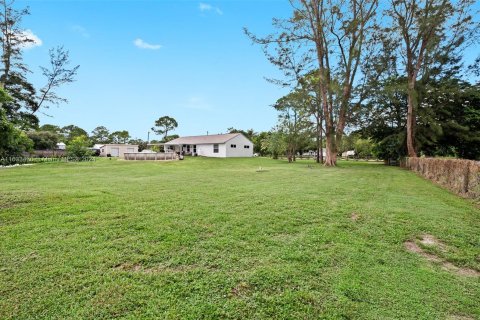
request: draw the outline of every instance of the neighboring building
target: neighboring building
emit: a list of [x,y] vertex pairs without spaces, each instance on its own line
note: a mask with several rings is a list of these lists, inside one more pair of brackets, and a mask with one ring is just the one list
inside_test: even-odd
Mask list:
[[221,158],[232,157],[253,157],[253,143],[242,134],[240,133],[233,133],[229,134],[223,134],[211,135],[197,136],[181,137],[165,143],[165,151],[183,152],[184,154],[188,154],[209,157],[217,157]]
[[104,144],[93,144],[95,145],[91,148],[95,150],[100,150],[102,146],[106,145]]
[[66,150],[66,144],[62,142],[60,142],[56,144],[56,149],[59,150]]
[[355,156],[355,152],[354,150],[350,150],[342,153],[342,157],[346,158],[350,157],[354,157]]
[[100,152],[100,156],[105,157],[109,155],[112,157],[118,157],[122,158],[124,157],[124,153],[134,153],[138,152],[138,145],[120,144],[106,144],[99,147]]
[[[303,153],[302,156],[307,156],[316,157],[317,153],[317,150],[310,150],[308,151]],[[326,149],[324,148],[323,147],[322,152],[323,157],[326,157]]]

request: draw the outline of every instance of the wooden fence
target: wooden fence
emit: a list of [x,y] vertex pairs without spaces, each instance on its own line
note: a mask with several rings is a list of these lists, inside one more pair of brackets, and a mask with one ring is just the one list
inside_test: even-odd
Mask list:
[[62,157],[66,156],[66,150],[62,150],[56,149],[58,150],[35,150],[31,153],[30,154],[31,157],[41,157],[45,158],[56,157]]

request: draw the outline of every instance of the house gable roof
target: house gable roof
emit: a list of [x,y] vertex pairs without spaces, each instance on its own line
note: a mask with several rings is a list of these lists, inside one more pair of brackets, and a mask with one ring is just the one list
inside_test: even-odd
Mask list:
[[242,134],[240,133],[232,133],[228,134],[207,135],[197,136],[193,136],[181,137],[170,141],[164,144],[166,145],[188,145],[211,144],[220,144],[225,143],[230,140]]

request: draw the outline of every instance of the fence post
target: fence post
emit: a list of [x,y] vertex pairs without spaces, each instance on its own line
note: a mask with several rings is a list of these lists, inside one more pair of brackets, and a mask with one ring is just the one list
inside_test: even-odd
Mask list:
[[469,185],[470,173],[470,165],[469,163],[466,167],[464,179],[464,193],[467,194],[469,189],[468,190]]

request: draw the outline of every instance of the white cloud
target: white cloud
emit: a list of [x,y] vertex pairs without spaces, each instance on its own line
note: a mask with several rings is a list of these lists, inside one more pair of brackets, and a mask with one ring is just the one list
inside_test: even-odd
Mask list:
[[212,110],[212,106],[206,102],[204,98],[200,97],[192,97],[188,99],[186,106],[186,108],[196,110],[204,110],[202,111]]
[[199,6],[200,11],[208,11],[212,10],[212,6],[208,4],[202,3],[200,3]]
[[88,33],[87,29],[82,26],[78,25],[75,25],[71,27],[71,30],[76,33],[80,35],[85,38],[90,38],[90,34]]
[[158,44],[150,44],[139,38],[138,38],[133,41],[135,46],[142,49],[157,50],[161,48],[162,46]]
[[223,13],[221,9],[217,7],[215,7],[209,4],[204,3],[200,3],[199,6],[199,10],[202,12],[207,12],[211,11],[215,12],[220,15],[224,14]]
[[35,47],[41,46],[43,43],[43,41],[29,29],[28,29],[26,30],[25,30],[20,33],[20,37],[21,37],[25,40],[29,40],[29,41],[24,43],[22,46],[23,49],[31,49]]

